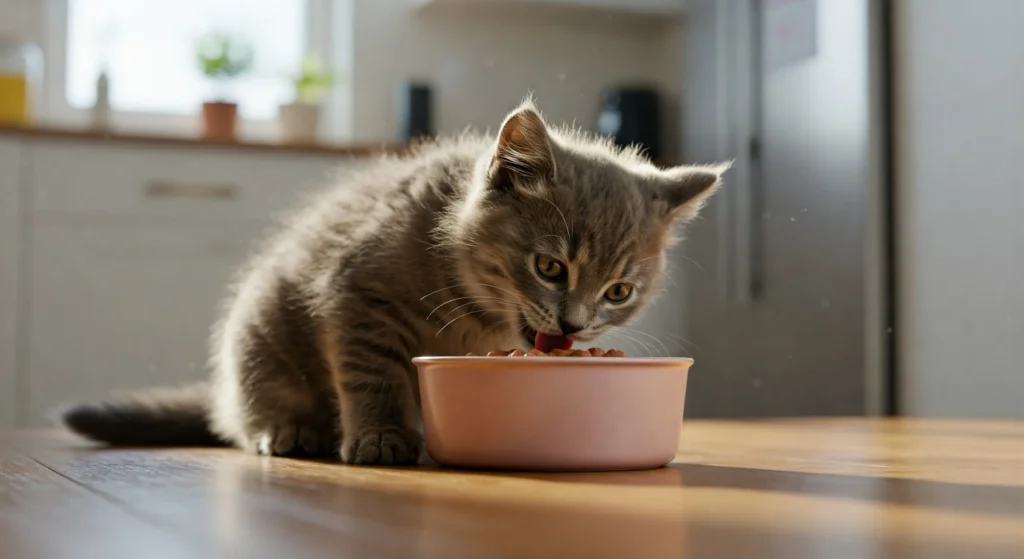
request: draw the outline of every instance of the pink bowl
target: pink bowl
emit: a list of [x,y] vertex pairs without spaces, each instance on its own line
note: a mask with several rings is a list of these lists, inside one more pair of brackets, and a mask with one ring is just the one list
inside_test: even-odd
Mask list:
[[688,370],[694,361],[685,358],[525,357],[422,357],[412,360],[418,369],[427,452],[440,465],[474,468],[531,470],[616,470],[658,468],[670,462],[676,454],[684,408]]

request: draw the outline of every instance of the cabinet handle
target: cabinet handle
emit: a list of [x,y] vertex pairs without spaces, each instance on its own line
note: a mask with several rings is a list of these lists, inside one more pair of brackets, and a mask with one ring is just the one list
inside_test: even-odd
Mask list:
[[152,198],[197,198],[227,200],[235,199],[237,195],[237,189],[235,185],[219,183],[182,182],[162,181],[158,180],[149,182],[145,189],[146,196]]

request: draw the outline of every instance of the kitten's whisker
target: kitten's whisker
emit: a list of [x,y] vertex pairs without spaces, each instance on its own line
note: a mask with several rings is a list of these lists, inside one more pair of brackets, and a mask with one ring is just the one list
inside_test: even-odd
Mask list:
[[[649,356],[654,357],[660,356],[662,355],[658,347],[650,343],[637,338],[631,334],[625,331],[621,333],[628,337],[637,341],[637,343],[641,343],[644,347],[648,348]],[[627,331],[634,332],[633,330],[627,328]]]
[[[470,301],[470,302],[459,305],[442,316],[442,319],[445,319],[457,310],[464,307],[476,304],[478,301]],[[489,301],[492,302],[496,302],[512,306],[515,308],[523,308],[521,307],[515,307],[514,303],[509,303],[501,299],[494,298],[496,299]]]
[[702,267],[700,263],[695,260],[694,259],[684,255],[679,255],[683,258],[688,261],[695,265],[702,273],[702,274],[706,276],[707,274],[706,270]]
[[421,301],[433,295],[445,290],[454,289],[462,286],[462,283],[457,285],[453,285],[445,287],[429,293],[420,298]]
[[658,338],[646,332],[633,328],[625,328],[626,330],[648,337],[661,346],[667,356],[671,354],[671,352],[665,344]]
[[673,344],[676,349],[681,352],[688,355],[690,352],[687,348],[685,339],[680,337],[669,334],[664,334],[661,338],[667,337],[669,338],[668,342]]
[[627,343],[631,346],[633,353],[638,353],[637,348],[643,349],[649,352],[649,348],[647,348],[641,344],[635,339],[627,336],[618,330],[610,330],[606,335],[613,339]]
[[441,327],[435,335],[436,337],[442,332],[450,325],[456,321],[467,316],[475,314],[480,314],[485,313],[490,311],[486,309],[482,310],[470,311],[453,319]]
[[478,282],[475,282],[476,285],[480,285],[496,289],[503,292],[507,293],[517,298],[521,297],[520,295],[509,290],[490,284]]
[[427,315],[426,319],[429,320],[433,314],[444,306],[453,302],[461,300],[470,299],[474,298],[471,296],[465,296],[463,297],[459,297],[451,299],[442,303],[436,307]]
[[627,343],[635,350],[639,348],[647,352],[648,356],[653,356],[652,348],[643,342],[625,334],[620,331],[609,331],[606,335]]
[[608,341],[617,342],[628,343],[631,349],[635,349],[635,345],[627,340],[626,340],[612,330],[609,330],[601,335],[602,338],[607,337]]
[[568,238],[564,240],[567,244],[571,241],[572,237],[572,233],[567,220],[564,214],[558,207],[554,202],[547,198],[540,198],[549,204],[557,211],[561,218],[565,227],[568,237]]
[[688,353],[695,353],[699,351],[699,347],[695,343],[680,336],[676,335],[668,335],[676,340],[682,349]]
[[[485,329],[477,338],[474,344],[479,343],[484,337],[488,333],[492,330],[501,325],[506,324],[510,322],[516,322],[520,320],[517,316],[516,318],[503,320],[496,323]],[[519,332],[524,330],[528,325],[523,325],[515,331]]]
[[500,325],[507,324],[511,322],[518,322],[520,318],[516,317],[517,318],[507,319],[499,321],[485,329],[482,332],[478,337],[478,341],[489,332],[493,330]]
[[[680,336],[672,334],[665,334],[662,336],[667,336],[677,349],[682,353],[688,355],[693,353],[699,349],[695,343]],[[650,334],[634,328],[630,328],[628,330],[653,338],[664,346],[665,345],[662,340]]]
[[[696,260],[681,253],[667,253],[666,255],[669,259],[677,257],[681,258],[691,263],[705,276],[707,276],[707,272],[705,268]],[[651,256],[653,257],[648,257],[636,262],[639,263],[657,256]]]
[[540,239],[552,237],[560,239],[562,239],[561,235],[549,234],[548,235],[544,235],[534,238],[531,242],[531,244],[535,242]]
[[515,332],[516,334],[520,334],[524,332],[530,326],[527,324],[525,324],[517,328]]
[[[465,282],[463,283],[450,283],[444,287],[431,292],[421,297],[420,300],[423,300],[431,296],[446,290],[456,289],[467,286],[476,284],[473,282]],[[454,279],[458,278],[451,278]]]
[[[469,299],[480,301],[488,300],[489,301],[498,301],[510,305],[517,306],[520,308],[525,308],[525,306],[519,303],[512,302],[502,298],[494,297],[483,297],[465,296],[451,299],[437,306],[427,315],[426,319],[429,320],[433,314],[446,305],[457,301]],[[457,309],[467,305],[460,305]]]
[[506,289],[490,284],[479,282],[466,282],[463,283],[452,285],[436,290],[421,297],[420,300],[423,300],[439,292],[451,289],[455,289],[472,285],[480,285],[493,288],[509,294],[519,299],[520,295]]

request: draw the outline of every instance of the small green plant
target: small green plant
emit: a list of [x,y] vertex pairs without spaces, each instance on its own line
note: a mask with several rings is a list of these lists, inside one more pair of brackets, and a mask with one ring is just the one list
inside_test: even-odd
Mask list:
[[222,83],[246,73],[252,66],[254,58],[254,52],[252,46],[247,42],[221,34],[212,34],[200,39],[197,48],[197,60],[203,74],[212,80]]
[[314,105],[320,103],[327,92],[334,83],[336,76],[332,73],[324,70],[321,60],[317,55],[310,53],[303,58],[298,75],[292,79],[295,88],[296,102],[302,104],[309,104]]

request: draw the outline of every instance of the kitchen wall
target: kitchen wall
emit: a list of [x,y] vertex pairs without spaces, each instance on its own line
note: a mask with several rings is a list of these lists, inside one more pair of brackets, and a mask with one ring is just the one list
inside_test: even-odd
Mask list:
[[958,0],[904,0],[896,3],[896,121],[898,262],[898,333],[903,410],[914,415],[1024,418],[1024,219],[1024,180],[1021,171],[1024,142],[1024,44],[1020,40],[1019,22],[1024,21],[1024,3],[1017,0],[989,0],[969,3]]
[[45,0],[0,0],[0,37],[10,37],[21,40],[40,42],[42,38],[43,4]]
[[673,47],[680,33],[678,25],[633,21],[583,14],[579,10],[539,8],[502,9],[498,6],[437,6],[418,11],[410,9],[408,0],[355,1],[353,13],[353,137],[362,140],[391,139],[398,127],[394,85],[406,79],[422,79],[435,86],[437,127],[442,132],[456,132],[468,125],[481,128],[496,127],[504,112],[532,90],[549,120],[594,127],[601,92],[612,85],[632,82],[659,85],[668,101],[679,98],[682,72],[680,52]]

